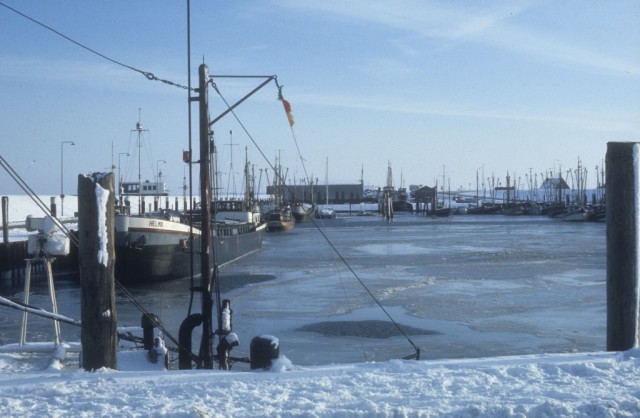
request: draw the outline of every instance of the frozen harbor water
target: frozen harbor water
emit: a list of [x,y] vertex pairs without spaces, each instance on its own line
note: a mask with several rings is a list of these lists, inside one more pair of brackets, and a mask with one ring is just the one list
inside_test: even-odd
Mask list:
[[[356,278],[354,272],[421,350],[422,359],[487,357],[491,356],[604,350],[606,341],[606,266],[605,225],[597,223],[574,223],[543,217],[461,216],[445,219],[432,219],[408,214],[396,216],[394,224],[387,225],[378,217],[340,217],[334,220],[318,221],[321,232],[311,224],[299,224],[293,231],[265,235],[264,250],[222,270],[223,297],[231,299],[234,312],[234,330],[240,337],[241,345],[235,352],[236,356],[246,351],[253,335],[270,334],[279,338],[282,352],[295,364],[308,365],[386,360],[413,354],[413,348],[395,329]],[[175,334],[186,315],[189,302],[189,281],[177,281],[130,289],[150,311],[158,315],[169,331]],[[59,281],[57,285],[59,310],[63,315],[79,318],[79,288],[74,281]],[[0,343],[17,342],[21,313],[4,309],[0,325]],[[141,314],[119,292],[118,297],[118,320],[121,325],[138,325]],[[51,340],[52,328],[48,322],[31,316],[29,340]],[[46,286],[39,284],[32,287],[31,304],[48,307]],[[0,289],[3,296],[22,298],[22,288],[4,283]],[[79,330],[63,325],[63,338],[70,341],[79,339]],[[324,236],[337,249],[339,257],[331,248]],[[194,300],[194,310],[199,310],[199,300]]]

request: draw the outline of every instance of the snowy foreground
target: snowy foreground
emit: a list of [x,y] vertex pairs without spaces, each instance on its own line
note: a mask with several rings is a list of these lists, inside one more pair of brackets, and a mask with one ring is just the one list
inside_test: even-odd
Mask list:
[[623,417],[640,416],[640,348],[623,352],[607,352],[500,357],[483,359],[439,361],[392,360],[388,362],[306,367],[296,367],[283,359],[270,371],[249,372],[193,371],[151,371],[135,372],[104,370],[90,373],[79,370],[58,369],[55,363],[41,371],[25,370],[25,359],[5,354],[0,355],[0,416],[65,416],[163,416],[186,417],[232,416],[243,417],[280,416],[331,417],[374,416],[379,417],[428,416],[483,417],[508,416],[556,417]]

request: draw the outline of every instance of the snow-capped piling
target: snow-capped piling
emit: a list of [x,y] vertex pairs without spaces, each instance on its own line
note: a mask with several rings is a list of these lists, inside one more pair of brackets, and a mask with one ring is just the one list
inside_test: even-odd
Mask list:
[[280,355],[279,348],[279,341],[277,338],[270,335],[263,335],[261,336],[257,336],[252,339],[250,346],[250,365],[251,369],[267,369],[271,367],[274,360],[278,359]]
[[622,351],[638,346],[640,303],[640,284],[638,279],[640,251],[638,240],[640,236],[638,229],[640,225],[640,192],[639,143],[620,143],[610,142],[607,149],[606,160],[607,261],[607,351]]
[[112,173],[95,173],[87,176],[78,175],[78,213],[79,264],[81,291],[81,318],[82,366],[87,372],[105,367],[117,370],[117,340],[114,269],[115,261],[114,238],[114,177]]

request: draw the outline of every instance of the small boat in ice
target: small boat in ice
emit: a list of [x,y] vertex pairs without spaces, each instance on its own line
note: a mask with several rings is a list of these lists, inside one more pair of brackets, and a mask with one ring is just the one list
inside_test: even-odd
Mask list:
[[292,212],[291,206],[285,203],[283,197],[285,185],[285,181],[282,173],[282,169],[278,159],[274,168],[274,196],[275,206],[271,206],[271,208],[266,215],[266,227],[268,232],[279,231],[292,230],[295,224],[295,219]]
[[578,222],[589,221],[591,216],[591,211],[584,207],[570,207],[568,211],[563,218],[564,221],[574,222]]
[[295,222],[294,218],[291,212],[291,209],[288,205],[287,207],[279,208],[274,209],[268,213],[267,218],[267,231],[285,231],[293,229]]
[[296,223],[301,223],[308,222],[315,218],[316,210],[315,205],[311,203],[303,202],[295,202],[291,204],[291,211],[295,219]]
[[328,157],[326,158],[325,181],[325,204],[319,211],[317,216],[321,219],[336,219],[336,212],[333,208],[329,207],[329,193],[328,170]]
[[455,209],[451,207],[437,207],[434,212],[435,217],[450,217],[454,215],[455,213]]
[[319,213],[319,217],[322,219],[332,219],[336,218],[336,213],[334,209],[330,207],[324,207],[320,209]]

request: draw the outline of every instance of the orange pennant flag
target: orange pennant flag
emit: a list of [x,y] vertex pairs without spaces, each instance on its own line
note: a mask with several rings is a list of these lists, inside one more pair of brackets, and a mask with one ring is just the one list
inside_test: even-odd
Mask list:
[[282,101],[288,120],[291,128],[294,124],[294,118],[291,112],[291,106],[289,102],[283,98],[281,96],[280,100]]

